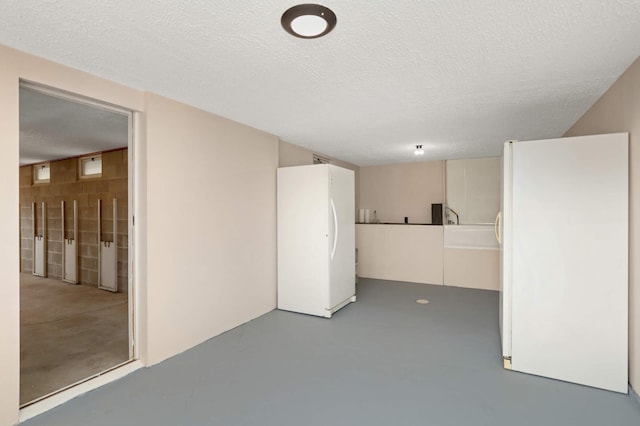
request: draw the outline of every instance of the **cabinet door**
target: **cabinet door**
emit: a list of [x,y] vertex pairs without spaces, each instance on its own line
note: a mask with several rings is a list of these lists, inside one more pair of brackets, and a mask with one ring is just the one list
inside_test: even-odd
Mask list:
[[385,273],[387,260],[385,250],[387,246],[387,230],[391,225],[357,224],[357,231],[358,263],[358,277],[378,279],[387,279]]

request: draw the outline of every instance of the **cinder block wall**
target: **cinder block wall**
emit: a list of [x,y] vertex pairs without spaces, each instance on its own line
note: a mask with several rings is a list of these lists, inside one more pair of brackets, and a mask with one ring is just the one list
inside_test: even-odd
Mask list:
[[[120,292],[128,292],[128,153],[125,149],[102,153],[102,176],[98,178],[79,179],[78,170],[78,158],[72,158],[51,162],[50,167],[51,174],[49,183],[33,184],[33,165],[20,167],[20,245],[21,273],[32,273],[33,259],[33,237],[32,203],[37,202],[36,215],[39,233],[42,234],[42,221],[40,220],[41,202],[45,202],[47,209],[47,232],[48,254],[47,277],[55,279],[62,279],[62,254],[64,238],[77,238],[79,254],[79,280],[81,284],[98,286],[98,199],[102,199],[102,240],[113,241],[113,199],[116,198],[118,203],[118,287]],[[73,200],[78,200],[78,236],[73,236]],[[61,201],[65,201],[65,236],[62,235],[62,220]]]

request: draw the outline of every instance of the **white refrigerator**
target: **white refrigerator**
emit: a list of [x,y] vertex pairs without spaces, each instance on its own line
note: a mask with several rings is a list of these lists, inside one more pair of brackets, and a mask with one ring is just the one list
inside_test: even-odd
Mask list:
[[353,171],[327,164],[279,168],[277,172],[277,244],[278,284],[277,305],[279,309],[330,318],[338,310],[351,302],[355,302],[355,180]]
[[496,225],[498,239],[501,243],[500,323],[504,366],[508,369],[624,393],[628,390],[628,183],[628,133],[504,143],[503,159],[502,202]]

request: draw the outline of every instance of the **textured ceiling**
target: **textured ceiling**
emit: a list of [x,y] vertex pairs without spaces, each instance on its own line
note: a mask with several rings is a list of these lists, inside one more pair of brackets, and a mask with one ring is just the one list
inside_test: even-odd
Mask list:
[[20,92],[20,165],[73,157],[85,154],[125,147],[128,143],[128,119],[126,115],[51,96],[21,87]]
[[0,4],[0,42],[139,89],[152,91],[278,135],[283,140],[360,165],[415,161],[411,153],[416,144],[424,145],[426,153],[423,160],[498,155],[503,140],[548,138],[562,135],[640,54],[640,0],[376,0],[322,0],[338,17],[336,29],[323,39],[305,40],[292,37],[279,26],[280,14],[295,3],[291,0],[177,1],[126,1],[122,0],[64,1],[3,0]]

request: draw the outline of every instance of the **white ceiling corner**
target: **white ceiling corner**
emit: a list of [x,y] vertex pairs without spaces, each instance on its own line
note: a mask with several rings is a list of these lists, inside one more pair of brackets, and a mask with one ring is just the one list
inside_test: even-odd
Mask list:
[[142,2],[111,0],[52,2],[48,1],[14,0],[0,3],[0,43],[5,44],[143,90],[155,92],[266,131],[290,142],[361,166],[412,161],[415,144],[425,145],[424,160],[498,155],[503,140],[560,137],[640,54],[640,0],[548,0],[526,1],[502,0],[452,0],[322,1],[337,14],[337,26],[328,36],[313,40],[294,39],[279,26],[280,15],[295,2],[281,0],[217,2],[204,1]]

